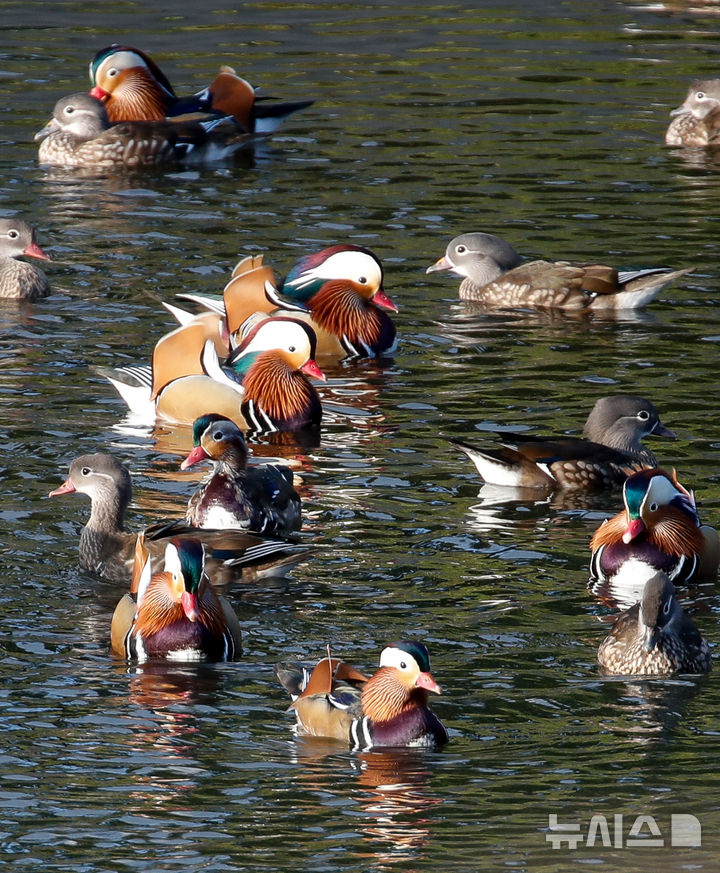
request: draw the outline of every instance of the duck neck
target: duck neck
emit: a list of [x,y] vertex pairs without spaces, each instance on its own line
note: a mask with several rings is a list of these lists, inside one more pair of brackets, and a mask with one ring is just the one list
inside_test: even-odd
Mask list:
[[387,722],[397,717],[409,709],[427,704],[427,691],[418,688],[408,689],[399,682],[391,669],[381,668],[368,681],[365,685],[362,692],[362,703],[363,711],[373,722]]

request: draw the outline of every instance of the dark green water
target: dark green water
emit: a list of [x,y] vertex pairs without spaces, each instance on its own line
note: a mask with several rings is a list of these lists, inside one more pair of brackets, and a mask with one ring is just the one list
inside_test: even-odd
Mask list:
[[[330,3],[187,4],[55,2],[0,3],[0,212],[21,214],[37,225],[57,294],[35,307],[4,307],[0,313],[3,603],[0,631],[0,847],[12,871],[162,871],[572,870],[717,870],[720,856],[717,756],[720,669],[706,678],[651,682],[610,681],[598,675],[594,657],[609,612],[586,591],[589,536],[602,518],[617,511],[617,498],[506,503],[482,490],[471,466],[438,435],[506,426],[577,433],[597,396],[623,391],[649,396],[680,440],[652,445],[697,494],[705,521],[720,524],[717,406],[719,166],[710,155],[665,149],[663,132],[691,77],[717,75],[717,18],[711,5],[705,13],[622,3]],[[181,290],[218,291],[241,253],[264,250],[282,272],[302,253],[343,241],[370,246],[386,264],[386,291],[399,305],[400,350],[391,366],[338,366],[322,389],[328,413],[319,447],[281,450],[302,463],[307,536],[325,549],[285,584],[231,592],[245,633],[245,656],[237,664],[136,672],[108,657],[108,621],[120,592],[77,571],[77,531],[89,508],[82,498],[46,500],[76,454],[109,449],[132,467],[136,489],[130,522],[134,528],[180,511],[192,485],[177,469],[189,434],[130,428],[122,402],[91,367],[147,360],[156,338],[172,325],[157,303]],[[291,120],[248,165],[133,177],[89,177],[37,168],[33,138],[60,95],[87,87],[87,63],[97,49],[113,41],[136,44],[157,59],[182,94],[205,85],[225,62],[270,93],[318,102]],[[426,640],[443,694],[433,705],[453,735],[446,752],[352,755],[339,746],[296,741],[271,667],[278,659],[316,660],[327,642],[362,668],[372,668],[384,643],[409,635]],[[471,229],[497,232],[524,254],[607,261],[623,265],[697,266],[685,282],[666,290],[646,313],[616,321],[474,310],[456,300],[457,281],[424,273],[454,235]],[[592,814],[605,815],[613,845],[554,849],[546,837],[550,814],[587,834]],[[622,815],[625,840],[637,815],[655,816],[665,848],[624,848],[615,838],[615,815]],[[713,585],[697,593],[696,618],[711,643],[720,640],[720,605]],[[672,815],[693,814],[703,827],[702,849],[670,847]]]

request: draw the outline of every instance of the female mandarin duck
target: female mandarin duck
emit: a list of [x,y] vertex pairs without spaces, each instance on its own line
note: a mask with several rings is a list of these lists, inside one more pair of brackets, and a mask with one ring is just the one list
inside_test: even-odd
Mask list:
[[711,656],[708,643],[701,635],[692,619],[683,610],[676,600],[674,586],[666,574],[659,572],[645,582],[641,599],[619,617],[598,650],[598,662],[607,673],[623,675],[670,675],[676,673],[700,673],[711,670]]
[[292,471],[285,465],[269,464],[247,469],[248,448],[242,433],[235,423],[221,415],[209,414],[196,419],[193,425],[193,449],[181,464],[183,471],[203,460],[212,460],[213,469],[189,500],[185,521],[196,527],[245,529],[261,533],[286,533],[299,529],[301,524],[301,500],[294,488]]
[[720,557],[720,545],[717,532],[707,525],[701,525],[693,495],[679,483],[674,473],[655,468],[635,473],[626,480],[623,487],[624,510],[598,528],[591,540],[591,573],[594,579],[603,582],[611,581],[616,587],[637,588],[658,571],[666,573],[673,582],[716,579]]
[[675,439],[675,434],[664,426],[654,405],[641,397],[614,395],[597,400],[584,426],[584,439],[571,437],[535,437],[524,434],[501,434],[505,441],[499,449],[485,449],[463,441],[451,439],[452,444],[467,454],[484,480],[490,484],[547,490],[556,488],[571,489],[587,489],[620,486],[632,472],[657,465],[655,457],[640,441],[651,434]]
[[242,259],[235,268],[223,292],[223,302],[193,295],[179,295],[226,314],[228,333],[235,336],[253,310],[278,314],[278,309],[297,308],[296,317],[305,320],[312,326],[318,341],[318,354],[323,357],[379,357],[393,354],[397,345],[395,325],[386,312],[397,312],[397,308],[384,291],[382,264],[370,249],[341,243],[302,258],[294,265],[283,282],[271,267],[264,265],[262,256],[253,256]]
[[308,376],[324,381],[325,376],[314,361],[315,337],[309,325],[292,318],[278,317],[264,319],[256,324],[223,365],[219,362],[213,341],[208,338],[204,323],[193,322],[164,336],[155,346],[151,367],[98,368],[98,372],[114,385],[133,413],[151,422],[158,418],[173,422],[190,424],[203,414],[214,412],[231,419],[242,429],[257,432],[290,431],[320,426],[322,415],[321,401]]
[[670,271],[665,268],[654,268],[622,272],[613,267],[596,264],[577,264],[539,260],[525,262],[507,242],[491,234],[477,232],[460,235],[448,244],[445,255],[427,268],[426,273],[447,270],[464,277],[459,289],[460,298],[496,307],[549,308],[583,311],[636,309],[645,306],[667,285],[681,276],[691,272],[692,268]]
[[264,98],[257,99],[254,88],[227,66],[222,66],[218,75],[209,87],[188,98],[178,98],[169,81],[159,68],[144,52],[132,47],[113,44],[98,51],[90,64],[89,70],[92,86],[90,94],[104,102],[111,122],[161,120],[169,116],[201,112],[233,117],[245,132],[257,136],[268,136],[292,113],[312,104],[312,100],[289,102],[271,102]]
[[215,592],[205,571],[205,552],[202,543],[192,538],[174,538],[166,545],[163,571],[151,575],[149,555],[140,534],[136,549],[136,564],[137,590],[123,596],[116,607],[111,624],[111,647],[115,654],[142,662],[157,658],[179,661],[233,661],[240,655],[242,635],[237,617],[229,603]]
[[45,260],[51,259],[35,242],[34,230],[28,223],[16,218],[0,219],[0,299],[16,299],[33,300],[46,297],[50,294],[49,282],[44,272],[33,265],[16,259],[23,255]]
[[[124,525],[126,511],[132,496],[131,477],[126,467],[109,454],[97,453],[80,456],[71,462],[67,481],[49,493],[51,497],[72,493],[86,494],[91,500],[91,516],[81,533],[79,547],[79,563],[82,568],[107,580],[127,582],[132,576],[137,535],[126,531]],[[307,551],[306,547],[267,539],[246,531],[222,531],[190,529],[190,535],[202,539],[211,550],[207,568],[213,580],[221,581],[225,566],[230,577],[244,571],[248,577],[260,575],[266,570],[276,575],[296,564]],[[178,526],[172,524],[152,526],[145,531],[146,547],[154,558],[160,558],[169,537],[178,532]]]
[[666,132],[665,140],[666,144],[674,146],[699,147],[720,144],[720,79],[696,80],[691,83],[684,103],[669,114],[674,117]]
[[35,141],[41,141],[39,149],[39,162],[47,165],[70,167],[107,168],[155,166],[175,162],[195,163],[222,160],[230,156],[248,141],[233,125],[224,124],[222,119],[203,122],[194,120],[131,122],[111,125],[102,102],[83,92],[62,97],[55,105],[53,117],[35,136]]
[[281,683],[291,694],[297,719],[297,729],[300,734],[327,737],[349,742],[355,750],[386,746],[435,747],[448,742],[447,730],[427,705],[428,692],[442,693],[431,674],[428,649],[420,642],[397,642],[383,649],[378,670],[370,679],[345,663],[329,657],[320,661],[311,674],[298,664],[280,664],[275,668]]

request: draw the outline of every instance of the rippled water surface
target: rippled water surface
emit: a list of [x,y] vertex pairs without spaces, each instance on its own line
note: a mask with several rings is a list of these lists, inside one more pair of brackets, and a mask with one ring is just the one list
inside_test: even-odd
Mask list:
[[[482,490],[472,467],[440,436],[506,427],[577,433],[597,396],[624,391],[649,396],[680,439],[652,445],[697,494],[705,521],[720,523],[717,390],[720,163],[710,154],[664,148],[663,129],[693,76],[717,75],[717,20],[715,4],[373,2],[366,6],[323,1],[220,5],[56,2],[0,3],[0,212],[21,214],[36,224],[56,294],[36,306],[4,306],[0,312],[3,604],[0,628],[0,845],[13,871],[200,870],[575,870],[583,862],[605,870],[717,870],[720,856],[717,751],[720,675],[651,682],[608,680],[596,672],[595,653],[611,612],[586,591],[589,536],[602,518],[618,510],[617,496],[520,501]],[[246,638],[239,663],[136,670],[109,657],[109,620],[120,591],[77,570],[77,533],[89,510],[85,498],[46,500],[76,454],[109,449],[133,470],[132,528],[180,512],[195,479],[177,470],[190,441],[187,429],[132,429],[121,401],[92,368],[148,360],[154,341],[172,325],[158,303],[182,290],[219,291],[240,254],[263,250],[282,272],[301,254],[343,241],[369,246],[382,258],[402,342],[394,362],[337,365],[321,388],[327,416],[319,446],[255,445],[256,453],[297,459],[304,479],[305,539],[323,548],[288,581],[231,590]],[[32,135],[45,123],[58,96],[87,87],[87,63],[96,50],[114,40],[145,48],[183,94],[198,89],[226,62],[269,93],[317,102],[285,123],[270,144],[232,165],[161,174],[92,176],[38,169]],[[272,668],[277,659],[316,660],[327,642],[362,668],[371,670],[384,643],[405,636],[426,640],[443,696],[433,701],[453,740],[443,753],[350,753],[342,746],[296,740]],[[457,300],[457,280],[425,272],[453,235],[479,229],[498,233],[527,255],[697,268],[643,313],[620,319],[481,312]],[[610,844],[555,850],[546,839],[550,814],[586,833],[593,813],[607,817]],[[720,641],[720,605],[713,585],[693,592],[695,617],[710,641]],[[702,849],[670,847],[670,815],[694,814],[704,827]],[[621,848],[638,814],[655,816],[666,846]]]

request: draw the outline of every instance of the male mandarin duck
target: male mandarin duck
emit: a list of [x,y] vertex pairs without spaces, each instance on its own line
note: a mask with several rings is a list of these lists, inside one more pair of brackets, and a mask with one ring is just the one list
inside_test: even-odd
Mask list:
[[699,673],[711,670],[711,656],[708,643],[701,635],[691,617],[686,614],[676,600],[674,586],[666,574],[659,572],[646,581],[640,600],[622,614],[615,622],[609,634],[599,646],[598,662],[607,673],[622,675],[670,675],[676,673]]
[[666,132],[665,141],[667,145],[675,146],[698,147],[720,144],[720,79],[710,79],[708,80],[694,80],[690,86],[684,103],[669,114],[674,117]]
[[[318,337],[318,355],[325,357],[378,357],[391,355],[397,346],[395,325],[386,312],[397,312],[397,308],[384,291],[382,264],[371,250],[348,244],[339,244],[300,258],[282,282],[272,268],[264,264],[261,255],[241,259],[222,293],[229,334],[234,336],[253,310],[278,314],[278,309],[298,308],[295,317],[308,321]],[[191,295],[179,295],[220,311],[224,308],[218,302]]]
[[183,325],[199,321],[208,325],[209,335],[213,337],[218,354],[224,357],[239,344],[252,325],[253,316],[260,314],[286,314],[295,316],[299,313],[308,313],[308,308],[303,304],[285,297],[277,289],[278,279],[273,269],[263,265],[262,255],[244,257],[236,266],[230,281],[226,285],[222,296],[187,293],[177,294],[179,298],[192,301],[201,305],[206,311],[199,314],[188,312],[174,305],[162,302],[166,309]]
[[247,468],[248,448],[242,433],[235,423],[221,415],[209,414],[196,419],[193,425],[193,449],[181,464],[181,469],[185,470],[204,460],[210,460],[213,464],[212,470],[189,500],[186,519],[189,524],[201,528],[235,528],[264,533],[287,533],[299,529],[301,524],[301,500],[293,486],[293,472],[285,465],[271,464]]
[[23,255],[50,261],[49,257],[36,242],[34,229],[24,221],[17,218],[2,219],[0,221],[0,299],[16,299],[33,300],[46,297],[50,294],[49,282],[44,272],[37,267],[17,259]]
[[237,616],[229,603],[215,592],[205,570],[205,551],[202,543],[192,538],[174,538],[165,546],[164,571],[152,574],[150,557],[140,534],[136,546],[136,590],[125,595],[116,606],[111,623],[111,649],[119,656],[144,662],[150,659],[163,658],[175,661],[233,661],[240,655],[242,635]]
[[464,278],[459,289],[459,298],[497,307],[529,307],[584,311],[636,309],[646,305],[666,286],[679,277],[691,272],[693,268],[671,271],[663,267],[620,272],[614,267],[597,264],[577,264],[560,261],[555,262],[540,260],[525,262],[512,246],[495,235],[477,232],[459,235],[448,244],[445,255],[427,268],[426,273],[448,270]]
[[583,430],[584,439],[566,436],[556,437],[536,437],[525,434],[502,434],[503,442],[499,449],[487,449],[456,439],[450,439],[451,444],[467,454],[486,483],[505,486],[544,489],[587,489],[620,486],[632,472],[657,465],[654,454],[640,442],[645,437],[651,435],[675,438],[675,434],[664,426],[654,405],[643,398],[626,395],[612,395],[598,400],[589,415]]
[[427,706],[428,692],[442,693],[431,674],[428,650],[421,642],[396,642],[383,649],[378,670],[370,679],[346,663],[330,657],[321,660],[310,674],[300,664],[277,664],[276,672],[281,683],[294,699],[290,707],[296,711],[298,733],[331,738],[347,742],[356,750],[385,746],[435,747],[448,742],[448,734],[442,723]]
[[275,102],[256,95],[255,89],[229,66],[222,66],[218,75],[211,85],[191,97],[178,98],[167,78],[149,56],[137,48],[113,44],[98,51],[90,63],[91,95],[103,101],[111,122],[161,120],[167,117],[199,112],[232,117],[246,133],[256,136],[269,136],[290,113],[309,107],[314,101]]
[[225,124],[222,119],[174,121],[127,122],[111,125],[102,102],[86,93],[75,93],[62,98],[56,103],[52,118],[35,136],[35,141],[41,141],[39,149],[39,163],[56,166],[98,168],[131,168],[162,165],[175,162],[196,163],[222,160],[230,156],[247,142],[247,137],[232,124]]
[[[125,515],[132,496],[131,477],[126,467],[112,456],[102,453],[82,455],[71,462],[67,481],[49,493],[50,497],[72,493],[86,494],[91,500],[91,516],[81,533],[79,547],[79,563],[82,568],[109,581],[127,582],[132,576],[137,535],[124,530]],[[309,550],[304,546],[267,539],[247,531],[203,530],[189,528],[189,535],[201,539],[210,549],[207,568],[214,582],[243,573],[249,578],[269,574],[279,575],[298,562]],[[183,526],[171,523],[151,526],[145,532],[146,546],[152,557],[158,558],[164,549],[169,537],[188,531]]]
[[590,543],[592,554],[590,567],[592,577],[601,582],[611,582],[617,588],[637,588],[658,571],[666,573],[673,582],[716,579],[720,557],[720,544],[717,532],[710,526],[701,524],[693,495],[678,482],[675,472],[669,473],[658,467],[635,473],[626,480],[623,487],[624,510],[602,524],[596,531]]
[[157,418],[173,422],[190,424],[201,415],[214,412],[229,418],[241,428],[255,432],[291,431],[320,426],[322,415],[321,401],[308,376],[324,381],[325,376],[315,362],[315,335],[308,325],[294,318],[279,317],[264,319],[255,325],[222,366],[219,362],[213,341],[208,337],[205,325],[193,322],[162,337],[155,346],[151,367],[98,368],[98,372],[112,383],[129,406],[131,412],[152,422]]

